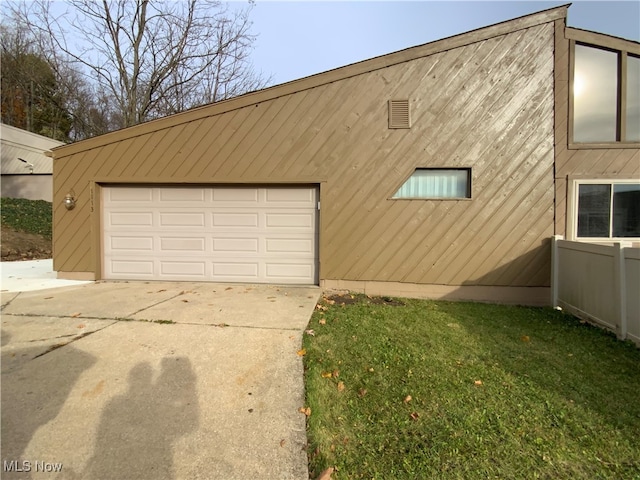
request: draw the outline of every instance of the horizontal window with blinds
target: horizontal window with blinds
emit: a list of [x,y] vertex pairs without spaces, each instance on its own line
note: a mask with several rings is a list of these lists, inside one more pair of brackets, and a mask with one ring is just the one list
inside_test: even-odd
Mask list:
[[471,198],[471,168],[466,168],[462,169],[418,168],[414,172],[405,182],[393,196],[392,199],[460,199]]

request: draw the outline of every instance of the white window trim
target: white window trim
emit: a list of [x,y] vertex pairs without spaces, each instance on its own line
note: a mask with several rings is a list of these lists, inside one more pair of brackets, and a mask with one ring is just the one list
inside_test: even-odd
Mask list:
[[[567,197],[570,203],[568,211],[567,226],[567,240],[578,241],[588,243],[630,243],[639,241],[640,237],[577,237],[578,208],[579,188],[579,184],[636,184],[640,183],[640,178],[628,178],[624,179],[612,178],[604,178],[596,179],[591,178],[587,179],[573,179],[568,182],[569,189]],[[614,208],[611,203],[610,209]]]

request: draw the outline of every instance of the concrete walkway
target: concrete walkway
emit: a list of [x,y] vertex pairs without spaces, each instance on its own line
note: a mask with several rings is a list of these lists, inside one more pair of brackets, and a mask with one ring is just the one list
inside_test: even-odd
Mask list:
[[58,287],[84,285],[92,282],[58,279],[56,273],[53,269],[53,259],[42,259],[40,260],[6,262],[0,262],[0,290],[3,292],[21,292],[39,290]]
[[134,479],[307,479],[305,416],[297,411],[304,403],[303,372],[299,351],[301,338],[321,291],[317,288],[190,283],[102,282],[29,292],[2,292],[2,478]]

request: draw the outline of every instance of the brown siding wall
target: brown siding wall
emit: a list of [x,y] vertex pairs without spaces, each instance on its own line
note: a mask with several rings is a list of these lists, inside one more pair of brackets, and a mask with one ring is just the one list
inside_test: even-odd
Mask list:
[[568,227],[567,222],[570,205],[568,194],[569,181],[573,178],[598,178],[615,179],[636,178],[640,177],[640,148],[587,148],[583,147],[575,148],[569,148],[569,95],[570,41],[565,36],[565,20],[555,20],[556,40],[555,71],[555,146],[556,154],[555,177],[556,203],[555,233],[559,235],[567,235]]
[[[196,120],[136,136],[54,160],[54,269],[66,272],[95,272],[99,267],[97,207],[93,212],[93,183],[139,182],[232,183],[308,182],[321,184],[320,241],[320,279],[461,285],[545,286],[549,284],[549,238],[553,233],[553,113],[554,23],[550,22],[469,44]],[[472,200],[389,200],[395,191],[416,167],[472,167]],[[399,98],[410,98],[412,126],[408,131],[388,129],[387,101]],[[73,188],[79,205],[72,211],[65,211],[61,200]]]

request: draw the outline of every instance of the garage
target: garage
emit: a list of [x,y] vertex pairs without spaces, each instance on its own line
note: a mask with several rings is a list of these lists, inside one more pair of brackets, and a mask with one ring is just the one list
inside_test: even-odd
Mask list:
[[318,206],[318,192],[316,186],[184,186],[113,185],[101,187],[102,259],[103,278],[122,280],[162,280],[296,284],[318,284],[318,244],[317,240]]

